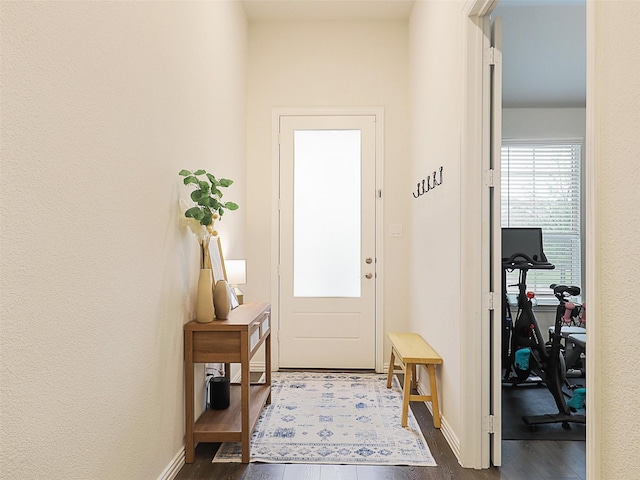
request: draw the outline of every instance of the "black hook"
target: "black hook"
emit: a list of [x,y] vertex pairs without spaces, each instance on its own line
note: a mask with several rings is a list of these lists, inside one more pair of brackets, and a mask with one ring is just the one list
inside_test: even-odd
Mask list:
[[[413,197],[417,198],[433,189],[438,186],[442,184],[443,180],[443,166],[441,166],[439,170],[439,183],[436,179],[436,171],[433,172],[433,186],[431,183],[431,176],[428,176],[420,182],[417,183],[417,187],[416,192],[412,192]],[[426,188],[424,187],[426,182]]]

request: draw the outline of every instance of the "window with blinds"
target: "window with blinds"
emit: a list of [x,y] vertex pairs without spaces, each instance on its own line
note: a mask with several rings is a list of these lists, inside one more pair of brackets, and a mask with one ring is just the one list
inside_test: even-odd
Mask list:
[[[501,155],[501,215],[503,227],[542,227],[544,250],[548,261],[555,265],[555,270],[530,270],[527,275],[528,290],[533,290],[539,299],[554,298],[549,287],[550,283],[581,286],[581,144],[567,143],[552,144],[503,143]],[[517,283],[517,272],[507,273],[507,285]],[[509,288],[511,292],[517,289]]]

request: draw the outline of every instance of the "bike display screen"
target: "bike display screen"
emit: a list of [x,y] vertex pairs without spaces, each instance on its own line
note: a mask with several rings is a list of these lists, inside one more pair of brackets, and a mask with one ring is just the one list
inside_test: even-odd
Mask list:
[[513,255],[520,254],[524,254],[536,262],[546,263],[547,259],[543,252],[542,228],[502,228],[502,262],[508,261]]

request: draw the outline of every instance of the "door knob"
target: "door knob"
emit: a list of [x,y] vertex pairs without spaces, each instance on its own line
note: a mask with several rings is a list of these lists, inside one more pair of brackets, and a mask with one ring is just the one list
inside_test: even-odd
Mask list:
[[370,271],[369,273],[365,274],[365,278],[370,279],[374,276],[373,275]]
[[365,261],[367,264],[371,264],[373,260],[372,259],[371,257],[367,257]]

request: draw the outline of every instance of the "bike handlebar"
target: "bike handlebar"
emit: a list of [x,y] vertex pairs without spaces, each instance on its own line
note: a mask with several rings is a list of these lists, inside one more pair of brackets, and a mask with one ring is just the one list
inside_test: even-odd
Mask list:
[[538,260],[536,255],[532,258],[525,254],[521,253],[512,254],[508,259],[502,259],[503,268],[520,269],[555,269],[555,265],[548,262],[543,253],[542,256],[542,260]]

